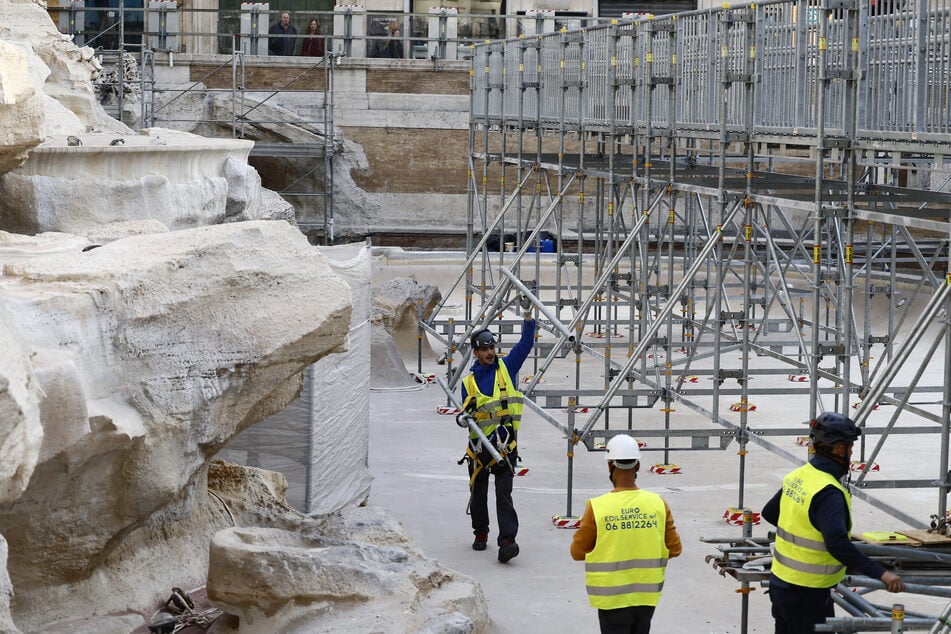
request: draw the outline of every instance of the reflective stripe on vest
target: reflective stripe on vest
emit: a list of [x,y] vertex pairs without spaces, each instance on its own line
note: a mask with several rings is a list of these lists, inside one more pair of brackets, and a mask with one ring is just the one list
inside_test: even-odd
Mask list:
[[788,583],[811,588],[826,588],[833,587],[844,578],[846,569],[844,565],[832,556],[826,548],[821,532],[812,525],[809,519],[809,509],[814,496],[828,486],[832,485],[844,494],[849,513],[849,529],[851,529],[851,495],[832,475],[818,469],[808,463],[784,477],[773,563],[771,569],[773,574]]
[[[472,413],[483,432],[487,436],[493,432],[500,422],[502,417],[509,416],[512,422],[512,426],[515,430],[519,429],[521,416],[523,408],[523,394],[515,389],[511,378],[503,359],[499,358],[495,376],[494,388],[492,396],[487,396],[479,390],[474,374],[470,373],[465,377],[464,382],[468,399],[475,398],[475,409]],[[475,434],[470,433],[470,438],[476,438]]]
[[643,490],[628,490],[609,493],[590,500],[597,529],[595,548],[585,556],[586,585],[590,604],[598,609],[614,609],[632,606],[657,606],[664,583],[665,570],[669,552],[665,542],[666,520],[666,507],[659,495]]

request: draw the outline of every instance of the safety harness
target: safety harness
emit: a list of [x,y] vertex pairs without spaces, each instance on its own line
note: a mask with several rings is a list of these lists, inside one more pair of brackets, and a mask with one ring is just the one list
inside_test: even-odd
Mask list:
[[[510,397],[508,391],[507,370],[500,361],[495,373],[499,396],[497,401],[493,400],[494,395],[487,397],[480,391],[472,373],[465,378],[467,396],[462,408],[463,412],[470,414],[484,431],[488,430],[487,437],[493,444],[508,468],[514,472],[514,467],[509,460],[509,454],[513,453],[517,447],[516,430],[517,419],[510,410],[509,403]],[[467,461],[473,468],[469,483],[470,493],[476,478],[483,469],[490,469],[498,463],[481,444],[478,438],[470,437],[464,456],[458,461],[460,465]],[[478,404],[479,395],[487,401],[480,408]]]

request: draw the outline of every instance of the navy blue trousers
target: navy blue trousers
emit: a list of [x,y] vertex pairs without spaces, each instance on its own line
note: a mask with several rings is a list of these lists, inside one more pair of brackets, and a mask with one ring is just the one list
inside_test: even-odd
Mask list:
[[834,606],[830,589],[818,589],[792,585],[778,581],[773,576],[770,583],[769,593],[775,625],[775,634],[813,634],[815,624],[823,623],[827,618],[834,616]]
[[655,606],[632,606],[623,608],[609,610],[599,609],[598,611],[600,630],[601,634],[649,634],[652,616],[655,610]]
[[[512,472],[506,464],[498,464],[489,469],[483,468],[473,482],[470,501],[471,522],[474,533],[484,532],[489,533],[490,524],[487,499],[490,474],[494,478],[497,520],[499,525],[499,534],[496,543],[501,546],[507,540],[515,541],[518,530],[518,518],[512,498],[513,481],[514,477]],[[509,453],[509,459],[513,465],[517,463],[517,452]],[[474,467],[470,462],[469,469],[470,478]]]

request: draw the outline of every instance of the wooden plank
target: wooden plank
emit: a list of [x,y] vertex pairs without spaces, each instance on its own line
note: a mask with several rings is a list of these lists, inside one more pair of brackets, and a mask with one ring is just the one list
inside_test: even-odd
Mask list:
[[922,529],[909,529],[907,530],[895,531],[920,542],[924,545],[946,545],[951,544],[951,537],[946,536],[938,533],[932,533]]

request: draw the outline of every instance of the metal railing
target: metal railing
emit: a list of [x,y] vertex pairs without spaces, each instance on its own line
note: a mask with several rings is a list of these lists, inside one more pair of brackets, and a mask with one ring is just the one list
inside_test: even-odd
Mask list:
[[[635,20],[477,45],[474,52],[473,113],[477,121],[510,125],[522,120],[595,129],[611,125],[636,129],[679,130],[686,134],[715,138],[723,124],[729,133],[815,138],[821,124],[825,136],[850,137],[873,144],[884,138],[947,144],[951,133],[951,6],[947,0],[924,3],[895,4],[888,13],[872,14],[870,3],[834,4],[803,0],[782,0],[766,3]],[[818,94],[824,92],[820,113]]]
[[[268,49],[268,42],[278,39],[290,43],[291,55],[299,56],[308,38],[307,27],[313,18],[318,21],[325,50],[341,56],[366,57],[393,57],[393,49],[383,50],[390,41],[398,44],[398,59],[469,59],[472,46],[491,40],[510,38],[547,31],[557,32],[563,28],[586,28],[602,23],[610,23],[610,19],[579,16],[562,17],[544,11],[529,15],[465,14],[449,10],[426,13],[365,11],[348,7],[338,11],[301,11],[259,10],[255,4],[251,10],[201,9],[180,6],[172,0],[145,6],[120,1],[117,7],[92,7],[79,0],[72,0],[63,6],[49,6],[48,11],[63,33],[73,36],[76,43],[106,50],[143,48],[172,53],[230,54],[237,48],[250,55],[276,55]],[[288,12],[295,34],[268,33],[284,13]],[[395,21],[397,35],[388,28]]]

